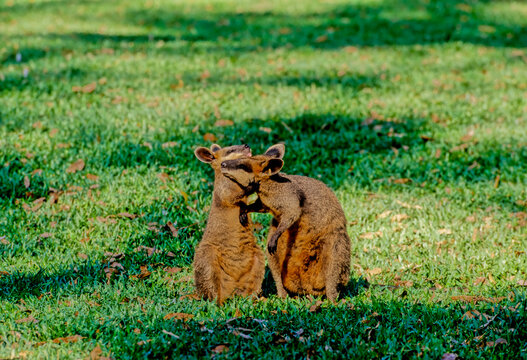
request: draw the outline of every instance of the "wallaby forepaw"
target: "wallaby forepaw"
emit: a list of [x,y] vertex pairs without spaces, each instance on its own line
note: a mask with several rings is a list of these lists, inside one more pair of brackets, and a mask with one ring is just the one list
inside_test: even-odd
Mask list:
[[276,252],[277,246],[276,242],[271,242],[271,240],[268,244],[267,248],[270,255],[274,254]]

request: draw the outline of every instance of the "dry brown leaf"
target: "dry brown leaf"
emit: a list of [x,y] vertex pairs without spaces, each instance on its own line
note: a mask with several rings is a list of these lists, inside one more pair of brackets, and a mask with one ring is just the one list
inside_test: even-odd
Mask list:
[[98,360],[100,359],[102,354],[102,350],[100,346],[101,345],[97,345],[90,353],[90,360]]
[[145,265],[141,266],[140,267],[141,273],[135,277],[139,278],[137,279],[144,279],[150,276],[151,274],[150,270],[149,272],[147,266],[143,266]]
[[86,173],[86,178],[91,181],[98,181],[99,177],[96,175],[88,173],[87,175]]
[[93,82],[83,86],[73,86],[72,89],[73,92],[92,93],[96,88],[97,85],[96,82]]
[[195,316],[193,314],[183,313],[177,312],[179,313],[170,313],[164,316],[164,320],[174,319],[175,320],[182,320],[186,321],[191,319]]
[[88,256],[87,255],[82,253],[79,253],[77,254],[79,258],[87,260],[85,259],[88,259]]
[[441,360],[454,360],[458,358],[459,356],[457,354],[453,353],[446,353],[442,356]]
[[213,142],[217,141],[217,137],[213,134],[211,133],[207,133],[203,135],[203,139],[206,141]]
[[158,173],[157,176],[163,183],[166,183],[170,178],[171,177],[167,174],[163,172],[164,173]]
[[222,127],[231,126],[235,123],[231,120],[223,119],[216,121],[214,125],[218,127]]
[[259,130],[266,133],[271,133],[272,131],[272,129],[268,127],[260,127]]
[[516,283],[520,286],[527,286],[527,280],[520,280]]
[[167,221],[167,226],[170,230],[173,237],[177,237],[178,235],[178,229],[174,227],[173,223],[169,221],[168,223]]
[[391,217],[391,222],[400,222],[409,218],[410,217],[406,214],[402,213],[403,214],[397,214]]
[[15,323],[19,324],[24,323],[38,323],[38,320],[34,318],[34,317],[30,315],[30,316],[21,319],[15,320]]
[[131,219],[133,220],[134,219],[138,216],[137,215],[128,213],[129,212],[122,212],[117,215],[120,217]]
[[53,234],[48,232],[44,232],[46,233],[43,233],[39,236],[42,238],[48,238],[53,236]]
[[390,210],[386,210],[388,211],[385,211],[378,215],[377,216],[378,219],[382,219],[387,217],[393,212]]
[[383,233],[382,231],[379,231],[375,232],[367,232],[360,235],[359,237],[363,239],[367,239],[370,240],[383,235]]
[[412,180],[408,178],[402,178],[398,179],[393,179],[393,183],[396,184],[406,184],[411,182]]
[[450,235],[452,234],[452,230],[445,228],[441,229],[439,229],[438,232],[440,235]]
[[30,180],[28,176],[24,176],[24,185],[26,188],[26,189],[30,187]]
[[315,313],[319,312],[323,303],[322,301],[318,300],[315,303],[310,306],[309,310],[311,313]]
[[201,300],[202,298],[198,295],[194,293],[190,293],[192,294],[186,294],[179,297],[179,300]]
[[212,350],[213,353],[218,354],[229,351],[229,347],[226,345],[223,344],[215,346]]
[[371,269],[368,269],[367,272],[371,275],[377,275],[382,273],[382,269],[380,268],[375,268]]
[[462,320],[468,320],[476,318],[481,320],[482,318],[482,316],[480,312],[476,310],[470,310],[472,311],[468,311],[462,316]]
[[176,142],[172,141],[173,142],[167,142],[162,144],[162,148],[164,149],[168,148],[172,148],[177,146],[180,145]]
[[453,296],[450,298],[454,301],[459,301],[472,303],[481,302],[498,303],[504,300],[506,298],[504,297],[498,297],[496,298],[479,296],[459,295],[461,296]]
[[80,159],[76,161],[69,166],[66,171],[68,173],[74,173],[78,171],[82,171],[83,170],[85,166],[85,162],[81,159]]
[[177,267],[165,267],[163,270],[168,273],[174,274],[179,273],[182,269],[183,268]]
[[500,344],[505,344],[509,343],[504,339],[502,338],[498,338],[497,340],[488,342],[487,341],[486,346],[491,347],[493,347]]
[[79,335],[71,335],[73,336],[61,337],[57,338],[51,341],[54,343],[59,344],[62,342],[65,343],[76,343],[76,342],[85,338]]
[[326,35],[322,35],[318,37],[315,40],[315,42],[319,43],[324,42],[328,40],[328,36]]
[[5,245],[9,245],[11,243],[7,240],[6,236],[0,236],[0,243]]

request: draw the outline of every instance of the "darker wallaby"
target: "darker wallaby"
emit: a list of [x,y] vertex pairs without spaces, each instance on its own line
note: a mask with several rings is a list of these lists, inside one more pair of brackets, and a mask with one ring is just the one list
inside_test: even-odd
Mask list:
[[346,227],[346,219],[340,203],[334,194],[323,182],[307,177],[279,173],[283,165],[284,145],[278,144],[268,149],[264,155],[227,160],[221,162],[221,170],[224,175],[244,188],[255,189],[260,200],[249,207],[249,211],[270,211],[274,216],[268,237],[268,263],[277,287],[278,295],[284,297],[287,293],[300,294],[326,295],[329,300],[334,301],[338,298],[340,288],[346,285],[349,279],[350,265],[350,241]]
[[[246,145],[239,145],[222,148],[215,144],[209,149],[202,147],[196,149],[195,154],[198,159],[211,165],[215,173],[213,198],[207,223],[202,239],[196,248],[194,260],[194,275],[197,294],[208,299],[215,299],[221,305],[230,295],[256,295],[260,293],[265,271],[264,253],[257,243],[250,224],[246,216],[247,196],[245,190],[235,183],[225,178],[220,171],[221,162],[243,156],[251,156],[250,148]],[[241,222],[245,213],[245,222]]]

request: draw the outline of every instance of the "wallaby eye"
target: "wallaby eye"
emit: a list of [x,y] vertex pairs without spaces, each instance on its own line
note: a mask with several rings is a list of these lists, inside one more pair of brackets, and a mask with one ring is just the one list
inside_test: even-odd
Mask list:
[[245,164],[239,164],[237,167],[237,168],[246,172],[251,172],[251,170],[249,166]]

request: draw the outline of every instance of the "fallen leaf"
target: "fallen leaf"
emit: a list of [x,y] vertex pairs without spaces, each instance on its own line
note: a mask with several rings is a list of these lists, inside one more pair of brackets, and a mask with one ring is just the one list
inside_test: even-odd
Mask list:
[[165,267],[163,270],[168,273],[174,274],[179,273],[182,269],[179,267]]
[[96,88],[96,82],[93,82],[83,86],[73,86],[72,89],[73,92],[92,93]]
[[489,342],[486,343],[486,346],[491,347],[493,347],[500,344],[505,344],[509,343],[504,339],[502,338],[498,338],[497,340]]
[[408,178],[402,178],[398,179],[394,179],[393,182],[395,184],[406,184],[411,182],[412,180]]
[[216,121],[214,125],[218,127],[222,127],[231,126],[235,123],[231,120],[222,119],[217,121]]
[[186,294],[179,297],[179,300],[201,300],[201,297],[198,295],[194,293],[190,294]]
[[319,312],[323,303],[322,301],[318,300],[315,303],[310,306],[309,310],[311,313],[315,313]]
[[30,315],[30,316],[21,319],[15,320],[15,323],[19,324],[24,323],[38,323],[38,320],[34,318],[34,317]]
[[178,232],[177,228],[174,227],[173,223],[169,221],[168,223],[167,221],[167,226],[170,230],[173,237],[177,237],[178,236]]
[[84,260],[88,259],[88,256],[87,255],[82,253],[78,253],[78,257],[82,259],[86,259]]
[[140,265],[140,269],[141,273],[135,277],[139,278],[137,279],[144,279],[150,276],[151,274],[150,270],[149,272],[147,266],[143,266],[145,265],[141,266]]
[[375,269],[370,269],[366,271],[371,275],[377,275],[381,273],[382,273],[382,269],[380,268],[373,268]]
[[451,235],[452,233],[452,231],[450,229],[444,228],[443,229],[439,229],[438,232],[441,235]]
[[86,174],[86,178],[91,181],[98,181],[99,177],[97,175],[91,174],[87,173],[89,174]]
[[221,344],[223,345],[218,345],[213,348],[212,351],[213,353],[218,354],[229,351],[229,347],[226,345],[225,345]]
[[446,353],[442,356],[441,360],[454,360],[458,358],[458,355],[454,353]]
[[82,171],[83,170],[85,166],[85,162],[81,159],[80,159],[76,161],[69,166],[66,171],[68,173],[74,173],[78,171]]
[[99,360],[102,354],[102,350],[100,346],[101,345],[97,345],[90,353],[90,360]]
[[51,341],[54,343],[59,344],[62,342],[65,343],[76,343],[76,342],[85,338],[79,335],[71,335],[73,336],[61,337],[57,338]]
[[0,236],[0,243],[4,244],[5,245],[9,245],[10,243],[6,238],[6,236]]
[[326,35],[322,35],[318,37],[315,40],[315,42],[319,43],[324,42],[328,40],[328,36]]
[[460,296],[453,296],[450,298],[454,301],[459,301],[472,303],[481,302],[498,303],[504,300],[506,298],[504,297],[500,297],[494,298],[490,297],[476,296],[462,295]]
[[167,331],[163,329],[162,332],[163,333],[168,335],[176,339],[180,339],[180,337],[171,332]]
[[379,231],[375,232],[367,232],[360,235],[359,237],[363,239],[367,239],[370,240],[383,235],[383,233],[382,231]]
[[203,135],[203,139],[206,141],[213,142],[217,141],[217,137],[213,134],[211,133],[207,133]]
[[382,219],[387,217],[393,212],[390,210],[388,210],[378,215],[377,216],[378,219]]
[[520,286],[527,286],[527,280],[520,280],[516,283]]
[[53,236],[53,234],[48,232],[44,232],[46,233],[43,233],[39,236],[42,238],[48,238]]
[[171,141],[173,142],[167,142],[162,144],[162,148],[164,149],[168,148],[172,148],[177,146],[180,144],[176,142]]
[[26,188],[26,189],[30,187],[30,180],[28,176],[24,176],[24,185]]
[[195,316],[193,314],[183,313],[177,312],[179,313],[170,313],[164,316],[163,319],[166,320],[174,319],[175,320],[182,320],[186,321],[191,319]]
[[272,131],[272,129],[268,127],[260,127],[259,130],[266,133],[271,133]]
[[164,173],[158,173],[157,176],[163,183],[166,183],[170,178],[171,177],[167,174],[163,172]]
[[468,311],[462,316],[462,320],[467,320],[474,319],[476,318],[481,320],[482,318],[481,314],[479,311],[475,310],[470,310],[472,311]]
[[397,214],[391,217],[391,222],[400,222],[409,218],[410,217],[406,214],[402,213],[403,214]]
[[125,218],[132,219],[132,220],[136,218],[137,216],[138,215],[127,213],[129,212],[122,212],[118,214],[119,217],[123,217]]

